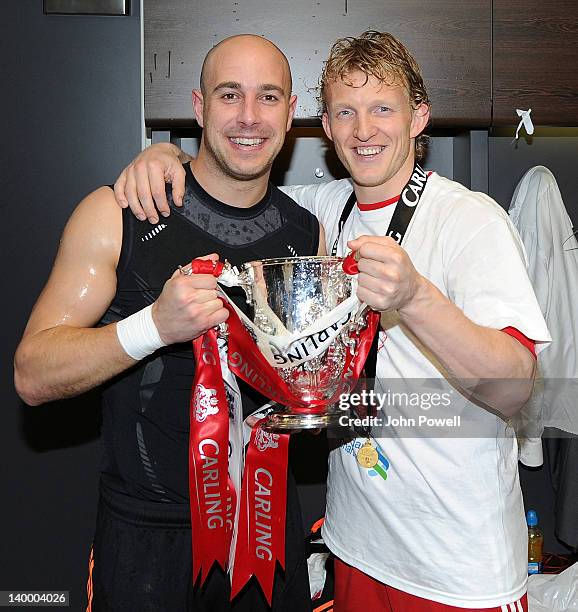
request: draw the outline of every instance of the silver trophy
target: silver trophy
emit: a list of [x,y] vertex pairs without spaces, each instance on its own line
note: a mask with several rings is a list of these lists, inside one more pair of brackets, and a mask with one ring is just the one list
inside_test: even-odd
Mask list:
[[[295,397],[313,406],[309,409],[285,406],[269,415],[265,428],[275,430],[300,430],[326,427],[336,423],[342,413],[335,403],[336,393],[349,390],[344,381],[347,354],[354,355],[360,331],[366,326],[367,309],[352,296],[355,287],[353,277],[342,270],[343,258],[324,256],[267,259],[246,263],[239,268],[239,284],[244,289],[250,309],[249,318],[256,328],[268,336],[268,341],[275,363],[276,371]],[[300,338],[288,345],[276,347],[276,339],[282,340],[288,336]],[[315,333],[307,334],[313,328]]]

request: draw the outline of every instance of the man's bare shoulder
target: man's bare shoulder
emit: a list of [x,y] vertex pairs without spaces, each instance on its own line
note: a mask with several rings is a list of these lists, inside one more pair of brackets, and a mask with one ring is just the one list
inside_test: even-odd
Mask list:
[[116,203],[113,190],[109,187],[101,187],[84,198],[74,210],[66,225],[61,242],[61,250],[64,245],[71,255],[91,252],[100,258],[114,257],[116,266],[122,242],[122,211]]
[[103,187],[90,194],[81,201],[72,213],[63,232],[58,251],[50,276],[34,307],[24,336],[65,323],[77,327],[90,327],[98,321],[114,297],[116,286],[116,269],[122,245],[122,210],[116,204],[111,188]]
[[93,226],[94,229],[99,228],[105,233],[113,231],[116,226],[122,226],[122,211],[116,203],[113,190],[107,186],[103,186],[94,191],[82,199],[73,212],[68,222],[81,225],[87,223]]

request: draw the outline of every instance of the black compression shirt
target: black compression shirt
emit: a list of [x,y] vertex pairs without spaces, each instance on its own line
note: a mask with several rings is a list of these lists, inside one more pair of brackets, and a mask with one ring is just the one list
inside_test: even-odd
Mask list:
[[[317,254],[319,227],[318,220],[271,184],[263,199],[253,207],[244,209],[229,206],[212,198],[199,186],[186,163],[186,188],[183,208],[174,207],[167,189],[172,214],[155,226],[137,221],[128,210],[123,211],[123,242],[117,273],[117,293],[102,322],[106,324],[126,317],[152,303],[159,295],[165,282],[180,265],[185,265],[196,257],[215,252],[235,265],[255,259]],[[189,403],[194,367],[191,342],[161,349],[106,385],[104,392],[102,437],[104,449],[101,484],[108,489],[138,500],[188,505],[188,469]],[[245,415],[266,401],[244,385],[240,385]],[[232,289],[229,293],[241,308],[245,302],[241,289]]]

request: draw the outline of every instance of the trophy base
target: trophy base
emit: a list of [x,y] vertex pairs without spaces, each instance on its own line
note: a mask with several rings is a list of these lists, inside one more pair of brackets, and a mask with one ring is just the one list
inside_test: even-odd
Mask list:
[[289,433],[293,430],[299,431],[326,428],[339,425],[339,417],[343,415],[343,411],[338,408],[331,406],[324,413],[312,414],[294,413],[287,411],[271,413],[265,421],[262,428],[268,431],[281,431]]

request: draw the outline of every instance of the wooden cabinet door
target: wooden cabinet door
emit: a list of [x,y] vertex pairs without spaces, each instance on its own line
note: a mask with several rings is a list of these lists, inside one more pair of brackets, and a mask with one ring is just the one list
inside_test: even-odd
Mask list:
[[518,124],[516,109],[532,109],[532,118],[535,125],[578,126],[578,0],[494,0],[494,32],[493,124],[498,126]]
[[434,126],[489,126],[491,115],[491,0],[468,0],[461,2],[450,0],[280,0],[144,0],[144,38],[145,119],[151,128],[194,125],[190,91],[198,85],[203,57],[215,43],[230,35],[248,32],[266,36],[274,42],[286,53],[292,67],[294,91],[298,95],[297,124],[315,123],[318,117],[317,88],[319,75],[332,43],[341,36],[356,35],[367,29],[389,31],[403,41],[414,54],[422,69],[432,101]]

